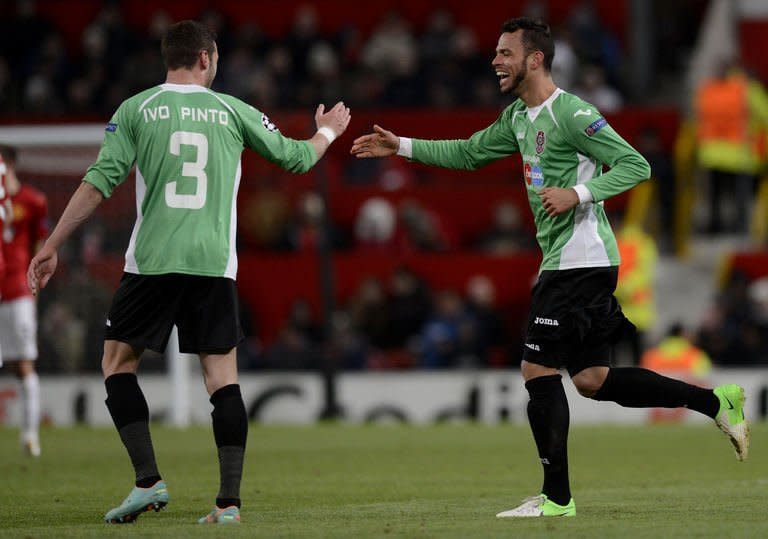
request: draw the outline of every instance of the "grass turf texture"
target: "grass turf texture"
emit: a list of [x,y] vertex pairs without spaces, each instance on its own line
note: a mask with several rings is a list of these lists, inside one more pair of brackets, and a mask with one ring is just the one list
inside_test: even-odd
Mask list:
[[576,518],[497,520],[494,513],[516,506],[523,497],[539,493],[540,469],[531,437],[526,426],[451,425],[424,427],[322,425],[314,427],[251,427],[243,487],[243,524],[238,527],[200,526],[194,522],[211,508],[218,484],[218,471],[211,431],[200,427],[181,432],[154,425],[153,433],[160,469],[169,486],[171,501],[165,511],[144,513],[135,524],[116,526],[103,523],[102,515],[122,500],[132,486],[132,470],[116,433],[109,429],[47,429],[42,432],[43,455],[37,462],[21,456],[16,430],[0,429],[0,537],[350,537],[433,537],[586,537],[768,537],[768,519],[765,504],[768,492],[768,425],[755,425],[752,430],[752,453],[747,463],[738,463],[726,438],[713,426],[599,427],[572,427],[570,446],[572,486],[579,511]]

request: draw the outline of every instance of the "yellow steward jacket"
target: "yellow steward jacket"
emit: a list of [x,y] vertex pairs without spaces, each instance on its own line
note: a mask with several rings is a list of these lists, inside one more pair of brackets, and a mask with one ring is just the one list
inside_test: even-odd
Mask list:
[[740,71],[732,72],[726,79],[714,79],[704,82],[697,91],[695,99],[695,108],[699,165],[704,168],[736,173],[756,174],[765,161],[766,155],[766,131],[768,127],[768,97],[760,84],[751,80]]
[[650,329],[655,322],[656,314],[653,292],[653,282],[658,255],[658,251],[652,238],[639,227],[635,226],[624,226],[616,237],[621,259],[617,288],[615,294],[625,315],[639,330],[644,331]]
[[705,352],[698,348],[682,337],[672,336],[666,338],[656,347],[645,352],[641,360],[641,366],[658,372],[672,371],[689,373],[695,376],[702,377],[707,375],[711,369],[711,361]]

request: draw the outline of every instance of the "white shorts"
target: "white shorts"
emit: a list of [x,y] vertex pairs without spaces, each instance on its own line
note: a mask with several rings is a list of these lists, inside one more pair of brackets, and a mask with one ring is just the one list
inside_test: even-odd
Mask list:
[[28,296],[5,302],[0,303],[0,347],[4,361],[24,359],[34,360],[38,357],[37,340],[37,321],[36,304],[34,298]]

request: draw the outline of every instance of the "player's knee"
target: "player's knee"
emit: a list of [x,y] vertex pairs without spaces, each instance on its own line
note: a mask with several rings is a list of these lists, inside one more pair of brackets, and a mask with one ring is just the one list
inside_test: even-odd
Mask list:
[[608,369],[606,368],[597,367],[595,368],[585,369],[571,378],[579,394],[588,398],[593,398],[598,392],[602,386],[606,378]]
[[581,396],[588,398],[592,398],[596,394],[600,387],[592,384],[584,384],[580,385],[576,385],[577,390]]

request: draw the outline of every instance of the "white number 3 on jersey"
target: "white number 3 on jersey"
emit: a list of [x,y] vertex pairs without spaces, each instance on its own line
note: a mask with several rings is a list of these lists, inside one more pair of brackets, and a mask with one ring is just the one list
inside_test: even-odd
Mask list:
[[170,137],[170,153],[177,156],[181,156],[181,145],[195,146],[196,152],[196,161],[183,161],[182,176],[196,178],[195,194],[178,194],[177,189],[177,181],[172,181],[166,184],[165,195],[166,204],[171,208],[192,209],[201,209],[205,205],[207,193],[207,176],[205,169],[208,159],[208,140],[204,134],[184,131],[174,131]]

